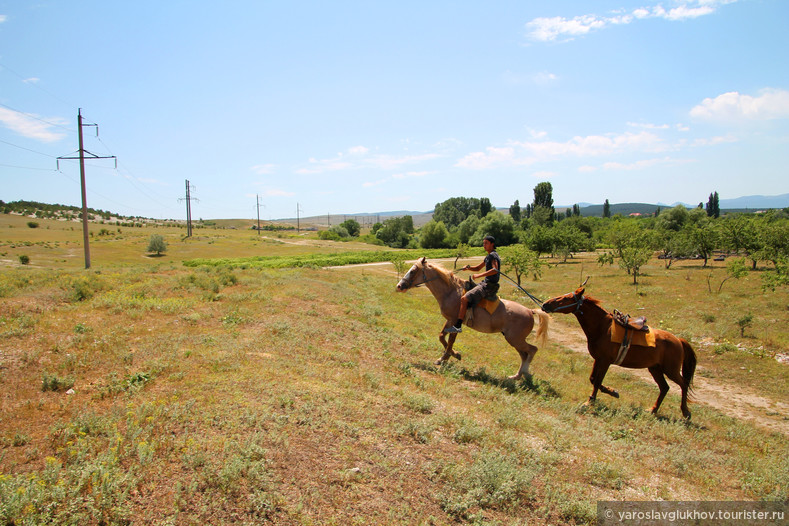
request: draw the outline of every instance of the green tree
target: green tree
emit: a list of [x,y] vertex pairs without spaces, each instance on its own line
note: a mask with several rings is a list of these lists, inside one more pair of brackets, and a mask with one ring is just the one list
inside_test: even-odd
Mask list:
[[414,232],[412,216],[408,215],[401,217],[391,218],[384,221],[381,227],[377,231],[375,236],[389,246],[395,248],[403,248],[407,247],[410,241],[410,237]]
[[552,193],[552,185],[548,182],[541,182],[534,187],[533,215],[537,215],[538,210],[542,209],[541,215],[544,222],[540,224],[552,224],[555,216],[555,211]]
[[544,254],[549,254],[554,250],[553,229],[543,225],[536,225],[529,229],[526,235],[525,244],[529,249],[535,252],[539,255]]
[[455,232],[459,241],[459,242],[467,244],[478,228],[480,223],[479,217],[475,213],[472,214],[459,224]]
[[361,232],[361,227],[359,223],[354,219],[348,219],[339,225],[346,229],[349,236],[354,237],[358,237]]
[[455,257],[453,269],[457,269],[457,264],[459,259],[464,258],[470,253],[471,248],[468,244],[464,243],[458,243],[456,250],[456,257]]
[[[748,272],[743,259],[731,259],[726,263],[727,276],[722,280],[717,289],[717,293],[720,293],[725,282],[731,279],[739,279],[745,276]],[[711,271],[707,279],[708,289],[711,294],[712,292],[711,280],[713,275],[713,274]]]
[[704,260],[703,267],[707,266],[709,258],[712,256],[713,250],[717,247],[719,240],[719,235],[715,223],[709,217],[704,217],[698,221],[693,221],[686,225],[683,230],[689,241],[690,245],[697,255],[698,255]]
[[718,192],[716,191],[710,194],[706,207],[706,212],[708,217],[712,217],[717,218],[720,216],[719,197]]
[[147,248],[147,252],[155,252],[158,257],[167,250],[167,245],[162,236],[158,234],[152,234],[149,239],[148,247]]
[[516,240],[515,233],[515,224],[511,216],[506,215],[499,211],[492,211],[481,220],[474,234],[468,242],[473,246],[481,246],[483,239],[486,235],[492,235],[496,240],[496,247],[503,246],[512,244]]
[[519,204],[519,200],[515,200],[514,204],[509,207],[509,213],[515,223],[518,224],[521,222],[521,208]]
[[656,221],[656,224],[659,229],[677,231],[681,230],[688,220],[689,216],[688,210],[685,206],[680,204],[660,214]]
[[534,280],[539,280],[542,274],[542,268],[544,264],[540,259],[538,254],[530,250],[523,244],[516,244],[502,249],[502,255],[504,268],[512,271],[515,275],[518,286],[521,286],[521,276],[532,275]]
[[437,248],[443,248],[447,246],[447,239],[449,234],[443,222],[439,221],[431,220],[420,229],[419,242],[421,247],[426,249]]
[[610,206],[609,201],[607,198],[604,203],[603,208],[602,217],[605,218],[610,218],[611,216]]
[[637,285],[641,267],[649,261],[653,254],[656,245],[655,232],[651,230],[647,230],[637,223],[622,221],[622,225],[610,232],[610,241],[614,248],[614,255],[619,258],[619,266],[633,276],[633,284]]
[[480,201],[479,216],[484,219],[493,209],[491,202],[488,198],[481,198]]
[[449,230],[456,227],[473,213],[480,215],[480,208],[481,204],[480,199],[461,197],[453,197],[435,205],[432,219],[436,221],[442,221]]

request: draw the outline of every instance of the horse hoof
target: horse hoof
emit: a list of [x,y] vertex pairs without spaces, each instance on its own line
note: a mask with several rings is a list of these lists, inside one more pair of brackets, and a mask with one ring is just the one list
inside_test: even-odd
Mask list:
[[461,353],[456,353],[458,352],[454,353],[454,357],[458,359],[459,361],[462,360],[462,356]]
[[523,375],[519,373],[514,375],[508,376],[508,379],[518,381],[516,380],[520,380],[522,376]]
[[444,364],[445,362],[446,361],[442,358],[437,360],[434,363],[435,365],[440,366]]
[[610,394],[613,397],[618,399],[620,396],[617,390],[612,390]]

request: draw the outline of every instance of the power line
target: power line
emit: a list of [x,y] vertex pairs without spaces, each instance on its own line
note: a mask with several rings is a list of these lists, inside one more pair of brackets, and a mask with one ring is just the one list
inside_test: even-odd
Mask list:
[[8,142],[4,140],[0,139],[0,143],[1,142],[8,145],[40,155],[52,158],[56,158],[55,156],[34,150]]
[[27,78],[21,75],[4,64],[0,63],[0,68],[1,68],[11,73],[20,79],[26,85],[31,85],[36,88],[50,96],[56,100],[66,105],[72,110],[76,105],[72,103],[66,101],[62,99],[53,93],[43,88],[37,83],[33,83],[29,82],[29,77]]

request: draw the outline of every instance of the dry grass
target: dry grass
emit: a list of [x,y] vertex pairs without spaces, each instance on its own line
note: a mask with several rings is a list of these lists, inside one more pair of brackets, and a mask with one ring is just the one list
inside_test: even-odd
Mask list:
[[[123,233],[118,241],[97,243],[91,272],[63,259],[70,230],[47,229],[41,221],[39,244],[29,266],[12,263],[0,272],[0,518],[6,523],[156,524],[231,523],[323,524],[594,523],[597,500],[628,499],[789,500],[789,437],[703,404],[692,404],[693,422],[682,420],[674,385],[657,419],[645,411],[657,395],[657,387],[615,368],[606,380],[623,394],[620,400],[605,398],[589,410],[580,406],[589,394],[590,358],[557,337],[534,358],[531,381],[507,381],[519,358],[501,337],[465,331],[458,340],[464,359],[439,369],[431,363],[440,355],[436,336],[441,323],[434,299],[423,289],[395,295],[392,269],[319,270],[186,269],[179,260],[196,255],[270,255],[329,248],[264,242],[248,231],[222,231],[180,243],[172,232],[167,257],[151,260],[142,255],[151,230]],[[758,272],[726,286],[721,296],[706,293],[707,271],[694,262],[665,269],[655,260],[637,290],[619,269],[598,267],[591,256],[549,269],[541,282],[526,287],[542,299],[572,290],[582,276],[592,274],[587,291],[609,307],[648,316],[649,321],[691,339],[698,351],[703,379],[729,385],[776,402],[760,416],[786,423],[788,367],[772,357],[787,350],[787,291],[761,295]],[[3,217],[0,221],[0,252],[17,261],[8,232],[28,234],[26,226],[11,228]],[[578,330],[573,318],[555,316],[555,336]],[[754,313],[754,322],[742,339],[734,319],[746,310]]]

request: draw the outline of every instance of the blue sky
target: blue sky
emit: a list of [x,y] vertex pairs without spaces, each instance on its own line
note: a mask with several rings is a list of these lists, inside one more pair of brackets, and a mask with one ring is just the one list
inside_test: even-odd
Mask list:
[[100,129],[85,128],[85,150],[100,156],[117,155],[118,168],[108,159],[87,162],[88,206],[129,215],[185,219],[185,180],[193,186],[192,218],[255,218],[258,195],[263,219],[303,216],[408,210],[427,211],[451,196],[487,197],[498,207],[531,202],[536,183],[550,181],[556,204],[619,202],[699,203],[717,190],[721,198],[789,193],[789,2],[782,0],[421,1],[318,1],[137,2],[0,0],[0,199],[80,205],[79,164],[55,159],[77,152],[77,111]]

